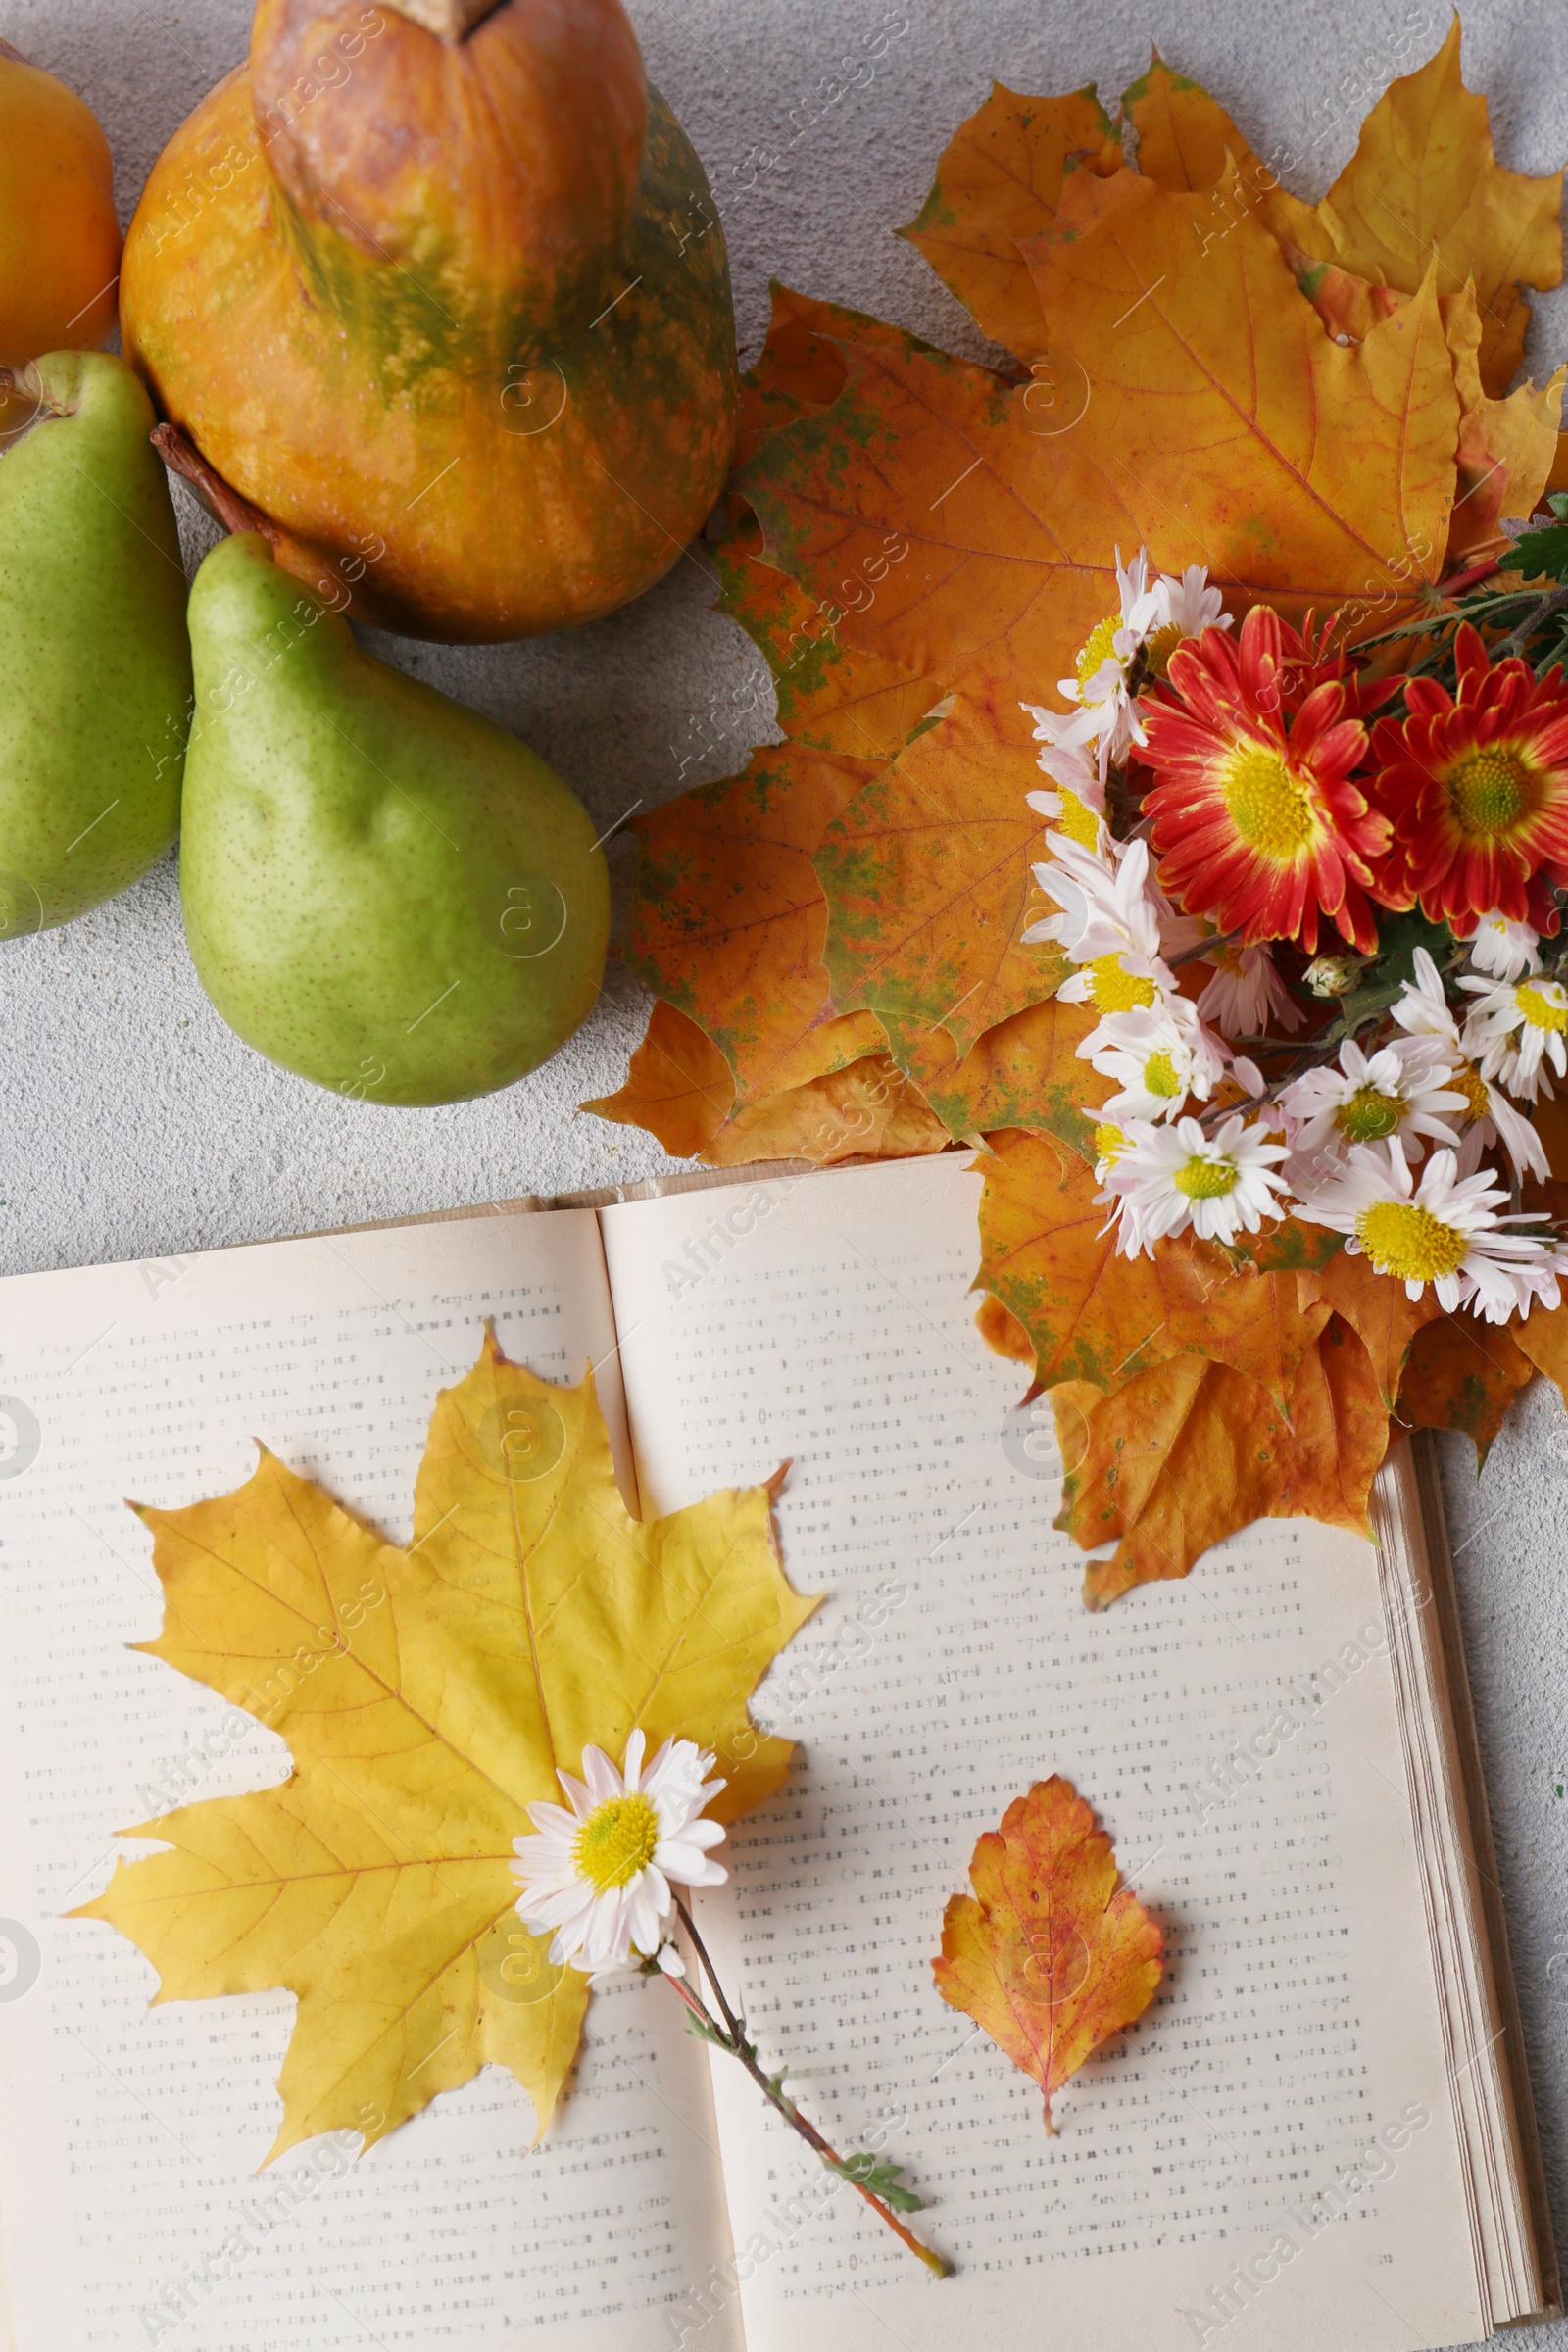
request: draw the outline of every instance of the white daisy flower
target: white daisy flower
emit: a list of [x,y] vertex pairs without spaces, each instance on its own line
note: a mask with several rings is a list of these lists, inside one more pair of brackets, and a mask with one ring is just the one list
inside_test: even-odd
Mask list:
[[1197,1003],[1202,1016],[1226,1038],[1264,1035],[1271,1017],[1286,1033],[1294,1033],[1304,1022],[1305,1014],[1280,977],[1267,944],[1246,945],[1233,941],[1214,947],[1202,959],[1215,973]]
[[1402,1037],[1367,1054],[1349,1038],[1340,1047],[1339,1065],[1306,1072],[1282,1090],[1279,1101],[1293,1152],[1301,1156],[1399,1137],[1412,1160],[1422,1157],[1427,1140],[1456,1148],[1460,1137],[1448,1114],[1467,1112],[1468,1097],[1451,1087],[1452,1064],[1441,1039]]
[[1121,1090],[1102,1105],[1102,1115],[1110,1119],[1173,1120],[1191,1094],[1207,1101],[1225,1073],[1228,1055],[1188,1001],[1172,995],[1156,1005],[1105,1016],[1076,1050],[1101,1075],[1116,1079]]
[[[1061,788],[1054,791],[1034,790],[1025,795],[1026,805],[1053,825],[1061,825],[1071,838],[1099,854],[1108,838],[1104,824],[1105,791],[1097,764],[1078,747],[1048,748],[1039,754],[1039,765]],[[1023,705],[1038,719],[1049,718],[1050,714]]]
[[1546,1062],[1559,1078],[1568,1072],[1568,991],[1560,981],[1533,976],[1515,981],[1462,977],[1458,986],[1478,998],[1465,1022],[1461,1042],[1466,1056],[1477,1060],[1484,1079],[1499,1078],[1509,1092],[1533,1102],[1543,1091],[1551,1100],[1553,1090],[1543,1065]]
[[1240,1231],[1255,1232],[1265,1217],[1278,1218],[1285,1212],[1275,1196],[1286,1189],[1275,1164],[1286,1155],[1286,1146],[1268,1141],[1266,1129],[1238,1115],[1228,1118],[1212,1136],[1205,1135],[1196,1118],[1184,1117],[1174,1127],[1130,1119],[1122,1130],[1126,1140],[1106,1169],[1102,1201],[1117,1206],[1117,1250],[1127,1255],[1153,1254],[1153,1242],[1192,1227],[1200,1237],[1231,1243]]
[[1232,616],[1224,612],[1222,591],[1210,584],[1206,566],[1189,565],[1180,576],[1161,574],[1155,590],[1158,606],[1157,627],[1174,626],[1186,637],[1196,636],[1208,625],[1233,626]]
[[1234,618],[1223,611],[1222,592],[1209,584],[1206,566],[1189,565],[1180,576],[1161,574],[1154,587],[1156,610],[1154,623],[1145,642],[1146,666],[1150,675],[1162,678],[1167,672],[1170,656],[1184,639],[1197,636],[1208,625],[1231,628]]
[[1103,780],[1113,760],[1119,765],[1132,746],[1143,746],[1146,738],[1128,683],[1132,665],[1145,640],[1159,618],[1159,597],[1148,580],[1148,558],[1142,549],[1125,568],[1117,548],[1116,564],[1119,610],[1097,622],[1079,653],[1073,677],[1057,680],[1058,690],[1078,712],[1048,739],[1057,744],[1096,745],[1100,777]]
[[705,1778],[716,1759],[688,1740],[666,1740],[644,1771],[645,1735],[635,1729],[628,1738],[621,1771],[595,1745],[583,1748],[580,1780],[557,1770],[571,1809],[542,1802],[528,1807],[537,1835],[515,1838],[514,1871],[522,1886],[515,1907],[532,1933],[554,1932],[550,1960],[598,1976],[631,1968],[656,1955],[664,1974],[685,1974],[679,1954],[664,1936],[675,1903],[671,1881],[690,1887],[720,1884],[728,1873],[707,1856],[725,1837],[721,1825],[699,1817],[726,1784]]
[[[1103,1184],[1110,1168],[1127,1145],[1127,1138],[1121,1129],[1110,1123],[1097,1123],[1094,1130],[1093,1142],[1096,1154],[1095,1173],[1097,1182]],[[1086,1117],[1100,1121],[1100,1112],[1091,1106],[1081,1106]]]
[[1391,1009],[1394,1020],[1411,1036],[1438,1041],[1451,1061],[1449,1084],[1466,1098],[1466,1115],[1461,1127],[1461,1173],[1471,1173],[1482,1152],[1501,1143],[1519,1176],[1546,1180],[1550,1172],[1545,1150],[1534,1128],[1498,1087],[1483,1076],[1476,1064],[1465,1057],[1456,1015],[1446,1000],[1442,979],[1427,950],[1414,950],[1414,976]]
[[1434,1152],[1416,1188],[1397,1136],[1383,1146],[1357,1146],[1319,1187],[1303,1192],[1296,1210],[1300,1218],[1347,1234],[1347,1250],[1364,1255],[1377,1273],[1403,1281],[1407,1297],[1418,1299],[1430,1282],[1444,1310],[1452,1313],[1463,1303],[1491,1322],[1503,1322],[1516,1310],[1526,1316],[1534,1298],[1554,1307],[1559,1301],[1558,1276],[1568,1270],[1568,1249],[1553,1234],[1530,1235],[1503,1229],[1542,1220],[1534,1217],[1498,1217],[1494,1204],[1508,1198],[1505,1189],[1491,1183],[1489,1169],[1464,1176],[1452,1150]]
[[1540,971],[1539,935],[1530,925],[1510,919],[1495,911],[1482,916],[1468,945],[1469,958],[1476,970],[1502,980],[1515,981],[1524,973]]
[[1128,955],[1136,968],[1152,969],[1161,958],[1160,898],[1152,887],[1148,844],[1140,840],[1125,846],[1108,837],[1102,855],[1063,836],[1050,839],[1051,858],[1032,866],[1035,882],[1063,911],[1034,924],[1022,935],[1025,940],[1051,939],[1059,943],[1068,960],[1083,966],[1109,955]]
[[1447,1004],[1442,979],[1428,951],[1417,946],[1413,954],[1413,978],[1404,983],[1402,993],[1390,1009],[1395,1022],[1410,1035],[1441,1040],[1455,1060],[1461,1055],[1458,1022],[1453,1008]]
[[[1055,784],[1068,788],[1099,815],[1104,812],[1105,785],[1097,763],[1086,749],[1082,715],[1066,721],[1041,707],[1021,703],[1019,707],[1035,720],[1034,739],[1044,746],[1037,756],[1037,764]],[[1048,814],[1044,803],[1057,796],[1033,793],[1026,796],[1028,805]]]

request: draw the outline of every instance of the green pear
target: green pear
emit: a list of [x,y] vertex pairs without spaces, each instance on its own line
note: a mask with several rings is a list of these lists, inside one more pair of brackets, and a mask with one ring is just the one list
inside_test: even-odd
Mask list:
[[165,468],[148,441],[155,420],[147,393],[123,362],[106,354],[66,352],[47,356],[20,372],[0,371],[0,940],[67,922],[127,887],[169,850],[178,828],[181,770],[191,685],[184,570]]
[[276,565],[263,536],[242,532],[214,548],[196,576],[189,607],[197,707],[185,767],[180,888],[187,939],[199,977],[219,1011],[243,1040],[285,1068],[352,1098],[412,1106],[468,1099],[511,1083],[549,1057],[589,1012],[601,985],[609,929],[609,874],[588,814],[564,781],[507,731],[367,654],[325,600]]

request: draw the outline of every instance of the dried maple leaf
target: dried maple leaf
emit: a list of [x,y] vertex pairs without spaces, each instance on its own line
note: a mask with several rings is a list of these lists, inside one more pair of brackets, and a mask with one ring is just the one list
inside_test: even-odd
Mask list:
[[1055,1774],[1010,1804],[998,1831],[981,1835],[969,1867],[974,1895],[953,1895],[944,1916],[941,1957],[932,1963],[938,1990],[949,2005],[973,2018],[1012,2062],[1043,2087],[1047,2131],[1054,2131],[1050,2106],[1056,2091],[1109,2036],[1142,2017],[1157,1989],[1163,1970],[1163,1932],[1120,1879],[1109,1837],[1096,1829],[1091,1809],[1065,1778]]
[[1123,92],[1122,107],[1138,137],[1138,169],[1163,188],[1179,193],[1213,190],[1225,174],[1228,157],[1236,163],[1249,186],[1262,187],[1277,175],[1261,165],[1242,131],[1225,109],[1197,80],[1174,70],[1152,48],[1150,69]]
[[735,461],[738,469],[771,432],[831,405],[842,391],[847,373],[846,345],[864,343],[906,352],[934,351],[936,347],[899,327],[852,308],[805,295],[776,280],[770,282],[771,318],[762,352],[742,379]]
[[1127,92],[1124,104],[1139,134],[1139,168],[1170,189],[1212,190],[1223,176],[1227,150],[1274,232],[1291,240],[1306,264],[1349,273],[1370,286],[1415,293],[1436,262],[1440,294],[1457,293],[1473,278],[1482,316],[1481,375],[1488,393],[1501,395],[1519,365],[1529,311],[1520,287],[1550,288],[1562,277],[1561,172],[1535,177],[1504,170],[1494,159],[1486,99],[1465,90],[1460,70],[1460,24],[1456,15],[1440,49],[1423,67],[1392,81],[1361,126],[1356,152],[1320,204],[1308,206],[1273,184],[1277,175],[1256,158],[1227,112],[1197,82],[1171,73],[1156,56],[1149,75]]
[[869,656],[848,653],[791,579],[743,553],[722,557],[722,609],[744,625],[770,661],[786,743],[756,752],[744,774],[690,792],[636,823],[642,854],[625,958],[658,993],[703,1027],[731,1067],[739,1103],[807,1083],[885,1043],[873,1019],[847,1025],[835,1015],[821,962],[827,908],[811,861],[825,825],[906,742],[940,693]]
[[646,1127],[675,1155],[699,1157],[711,1166],[734,1166],[769,1158],[796,1158],[826,1165],[848,1158],[876,1158],[924,1154],[947,1148],[950,1134],[917,1086],[884,1054],[858,1052],[856,1039],[876,1025],[859,1013],[824,1024],[818,1032],[825,1059],[839,1037],[846,1040],[841,1065],[791,1089],[761,1093],[738,1108],[734,1076],[715,1044],[687,1016],[662,1001],[654,1008],[645,1038],[632,1056],[626,1083],[614,1096],[586,1102],[582,1107],[610,1120]]
[[1123,163],[1121,144],[1092,86],[1066,96],[1044,98],[1021,95],[997,82],[985,104],[963,123],[944,151],[930,191],[915,220],[898,232],[914,245],[990,337],[1030,363],[1047,351],[1046,324],[1019,247],[1054,220],[1066,178],[1075,171],[1110,172]]
[[1033,1364],[1035,1357],[1034,1346],[1027,1332],[1002,1300],[988,1293],[983,1295],[974,1317],[976,1326],[990,1350],[1007,1359]]
[[1530,1380],[1536,1367],[1511,1328],[1490,1325],[1462,1310],[1428,1324],[1413,1340],[1398,1392],[1397,1415],[1406,1426],[1458,1430],[1471,1438],[1483,1464],[1516,1393]]
[[[711,1810],[730,1821],[777,1788],[789,1765],[790,1743],[750,1731],[747,1693],[816,1604],[790,1590],[779,1565],[767,1488],[726,1492],[662,1521],[635,1522],[621,1503],[590,1374],[576,1390],[555,1388],[503,1358],[491,1333],[472,1372],[438,1397],[416,1489],[413,1544],[390,1546],[266,1450],[251,1481],[230,1494],[177,1511],[143,1509],[168,1605],[164,1630],[144,1647],[283,1734],[295,1759],[288,1781],[253,1794],[191,1805],[125,1835],[170,1840],[169,1850],[118,1867],[106,1892],[76,1915],[111,1921],[160,1971],[159,2001],[284,1987],[298,1996],[297,2020],[279,2081],[285,2116],[272,2155],[329,2129],[356,2129],[371,2142],[492,2061],[510,2069],[529,2095],[542,2132],[575,2053],[587,1994],[585,1978],[547,1963],[547,1942],[519,1936],[512,1849],[533,1800],[558,1799],[557,1764],[576,1772],[585,1743],[620,1753],[630,1730],[690,1737],[717,1751],[728,1785]],[[534,1999],[515,1992],[516,1943],[532,1945]]]
[[1058,1524],[1088,1550],[1119,1538],[1115,1555],[1087,1565],[1084,1590],[1085,1604],[1101,1609],[1138,1583],[1184,1576],[1205,1549],[1258,1518],[1300,1515],[1367,1534],[1366,1504],[1371,1482],[1388,1446],[1389,1419],[1366,1348],[1348,1323],[1333,1315],[1298,1366],[1287,1418],[1260,1384],[1225,1364],[1192,1355],[1174,1356],[1102,1398],[1076,1382],[1054,1394],[1067,1473]]
[[1473,278],[1482,315],[1481,373],[1488,392],[1501,395],[1519,365],[1530,313],[1520,287],[1550,288],[1562,277],[1561,172],[1534,177],[1505,170],[1494,161],[1486,98],[1466,91],[1460,72],[1460,24],[1456,14],[1441,48],[1424,67],[1392,82],[1363,123],[1355,154],[1310,216],[1317,237],[1301,234],[1300,243],[1363,276],[1413,293],[1436,259],[1442,293],[1457,291]]
[[735,1078],[721,1052],[696,1021],[662,1000],[653,1006],[645,1036],[630,1057],[627,1080],[613,1096],[584,1102],[582,1108],[610,1121],[642,1127],[653,1133],[668,1152],[680,1158],[700,1155],[728,1122],[735,1099]]
[[1330,1314],[1328,1305],[1300,1305],[1296,1276],[1238,1272],[1223,1250],[1189,1234],[1158,1244],[1153,1257],[1120,1255],[1091,1168],[1044,1135],[1016,1132],[993,1135],[979,1166],[985,1178],[980,1212],[981,1261],[977,1282],[1001,1301],[1028,1334],[1035,1352],[1035,1391],[1076,1381],[1112,1393],[1174,1356],[1213,1357],[1284,1405]]
[[871,780],[824,829],[814,867],[832,917],[823,954],[836,1005],[874,1012],[899,1058],[913,1072],[938,1037],[961,1060],[986,1032],[1052,995],[1066,971],[1060,960],[1019,941],[1033,907],[1028,855],[1043,831],[1025,797],[1041,780],[1023,714],[964,698]]
[[1377,1273],[1363,1253],[1341,1250],[1320,1269],[1302,1271],[1297,1278],[1303,1306],[1326,1303],[1354,1329],[1366,1348],[1384,1403],[1393,1410],[1411,1345],[1420,1329],[1444,1313],[1430,1285],[1414,1302],[1407,1298],[1403,1282]]
[[[1078,1057],[1077,1049],[1101,1017],[1093,1005],[1050,999],[990,1027],[960,1059],[950,1030],[941,1026],[904,1045],[902,1057],[954,1138],[968,1139],[1004,1128],[1028,1128],[1051,1134],[1079,1153],[1091,1152],[1094,1121],[1084,1113],[1112,1092],[1114,1085]],[[1042,963],[1052,977],[1051,952],[1041,948]]]
[[1511,1328],[1511,1337],[1532,1367],[1551,1378],[1568,1404],[1568,1301],[1552,1310],[1537,1304],[1524,1320]]
[[1484,322],[1474,286],[1469,284],[1442,304],[1460,403],[1456,492],[1446,556],[1446,568],[1450,571],[1494,554],[1508,545],[1500,517],[1531,514],[1543,497],[1555,460],[1566,370],[1560,367],[1541,390],[1528,381],[1502,400],[1490,397],[1484,388],[1481,364],[1484,344]]
[[769,558],[826,601],[847,569],[896,528],[912,546],[873,604],[838,624],[844,640],[977,698],[982,685],[1039,696],[1068,666],[1089,623],[1114,605],[1114,549],[1142,543],[1163,564],[1202,557],[1233,597],[1272,596],[1296,612],[1357,592],[1421,538],[1442,545],[1451,495],[1457,406],[1434,292],[1394,316],[1353,352],[1335,344],[1295,290],[1276,240],[1251,217],[1195,267],[1194,227],[1208,199],[1167,193],[1137,172],[1070,177],[1054,220],[1024,251],[1045,310],[1085,370],[1092,396],[1070,430],[1042,430],[1032,391],[940,354],[853,346],[845,388],[832,407],[769,436],[738,479],[764,527]]

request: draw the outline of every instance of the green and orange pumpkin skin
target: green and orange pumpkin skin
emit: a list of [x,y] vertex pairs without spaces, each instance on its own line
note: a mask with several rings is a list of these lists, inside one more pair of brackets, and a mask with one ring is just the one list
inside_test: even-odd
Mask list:
[[662,577],[708,516],[722,487],[733,445],[737,374],[727,255],[702,166],[669,110],[649,85],[620,0],[507,0],[458,43],[360,0],[259,0],[249,59],[197,108],[155,166],[128,234],[121,287],[123,345],[166,417],[186,431],[207,463],[275,526],[276,559],[359,618],[416,637],[459,643],[513,639],[594,620]]

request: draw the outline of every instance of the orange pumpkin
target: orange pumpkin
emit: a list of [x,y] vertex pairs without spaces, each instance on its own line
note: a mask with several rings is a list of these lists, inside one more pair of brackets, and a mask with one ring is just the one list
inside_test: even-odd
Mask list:
[[649,86],[621,0],[503,0],[463,37],[444,37],[401,13],[438,0],[259,0],[248,68],[237,70],[196,110],[155,166],[128,234],[121,294],[124,346],[169,420],[184,428],[205,462],[270,520],[278,560],[365,618],[414,636],[453,641],[507,640],[589,620],[640,594],[674,563],[718,497],[733,443],[736,368],[727,259],[701,165],[666,106]]
[[32,65],[7,43],[0,41],[0,366],[19,368],[55,350],[96,350],[114,329],[122,237],[114,199],[112,159],[104,132],[88,106],[54,75]]

